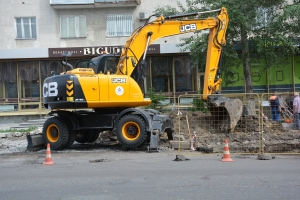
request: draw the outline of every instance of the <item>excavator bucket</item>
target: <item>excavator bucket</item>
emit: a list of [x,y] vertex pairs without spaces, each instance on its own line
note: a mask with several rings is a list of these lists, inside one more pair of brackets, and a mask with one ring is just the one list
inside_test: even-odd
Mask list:
[[213,118],[213,121],[215,125],[217,125],[221,132],[226,132],[224,133],[232,132],[236,126],[242,115],[243,111],[243,104],[241,100],[239,99],[231,99],[224,96],[214,95],[209,95],[208,97],[207,104],[208,108],[210,111]]

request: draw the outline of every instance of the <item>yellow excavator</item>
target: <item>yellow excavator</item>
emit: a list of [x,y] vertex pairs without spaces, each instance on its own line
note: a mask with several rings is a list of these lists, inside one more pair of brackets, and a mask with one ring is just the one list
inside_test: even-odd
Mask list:
[[[46,78],[43,84],[43,101],[44,107],[52,111],[48,114],[54,116],[44,121],[42,137],[29,137],[28,141],[31,145],[31,149],[43,139],[44,143],[50,143],[52,149],[61,149],[69,147],[76,141],[80,143],[93,142],[99,137],[99,133],[106,130],[115,132],[118,140],[125,148],[136,148],[147,142],[149,150],[158,150],[159,138],[163,133],[167,133],[169,139],[173,139],[174,129],[172,121],[168,115],[164,115],[153,109],[142,109],[138,107],[150,105],[151,99],[145,97],[138,83],[146,64],[145,60],[147,53],[148,46],[159,38],[182,34],[209,29],[209,36],[203,93],[203,97],[215,118],[222,117],[220,127],[225,130],[233,130],[242,113],[242,102],[237,99],[230,99],[213,94],[219,93],[221,81],[220,74],[220,58],[223,47],[226,43],[225,36],[229,20],[227,11],[225,7],[216,10],[169,16],[159,16],[155,20],[146,22],[143,26],[136,29],[129,38],[123,48],[120,57],[113,54],[104,54],[76,65],[74,69],[70,64],[66,63],[71,69],[63,73]],[[217,16],[201,19],[189,19],[198,15],[217,12]],[[85,68],[77,68],[84,65]]]

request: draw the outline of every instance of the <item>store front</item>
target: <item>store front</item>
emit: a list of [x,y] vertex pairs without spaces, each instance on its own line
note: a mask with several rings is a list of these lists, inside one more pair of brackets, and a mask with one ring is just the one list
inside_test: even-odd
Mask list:
[[[42,95],[42,87],[44,79],[48,77],[53,73],[59,73],[67,70],[61,63],[61,61],[66,61],[74,66],[79,60],[90,59],[98,55],[103,53],[103,49],[107,53],[115,53],[119,54],[121,51],[121,46],[106,46],[104,47],[83,47],[61,48],[49,48],[47,54],[38,58],[29,58],[1,59],[0,62],[0,116],[21,115],[38,115],[50,112],[43,108]],[[151,45],[148,49],[146,60],[147,60],[147,66],[144,72],[144,83],[140,85],[146,93],[152,87],[155,91],[160,92],[168,97],[167,103],[173,103],[176,97],[181,94],[188,93],[197,93],[196,81],[197,77],[197,69],[192,66],[188,53],[162,53],[159,44],[155,45]],[[73,55],[66,57],[61,55],[66,52],[69,52]]]

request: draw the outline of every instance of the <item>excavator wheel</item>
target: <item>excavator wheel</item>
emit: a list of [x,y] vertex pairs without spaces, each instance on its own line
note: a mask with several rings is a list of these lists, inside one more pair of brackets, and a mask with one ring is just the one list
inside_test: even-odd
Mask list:
[[69,138],[67,143],[65,147],[67,148],[71,146],[74,142],[76,137],[76,132],[71,130],[70,130],[69,134]]
[[83,143],[82,144],[90,142],[92,138],[94,135],[94,130],[80,130],[82,131],[78,131],[76,135],[75,141],[79,143]]
[[144,121],[140,116],[136,115],[126,115],[120,119],[117,126],[117,130],[116,134],[119,141],[124,147],[131,148],[135,148],[139,146],[145,142],[147,138],[146,126]]
[[67,124],[63,117],[58,117],[53,117],[46,120],[43,127],[43,137],[46,144],[50,144],[51,149],[55,149],[53,150],[59,149],[65,147],[68,142],[69,138],[69,129]]
[[100,132],[96,130],[92,132],[94,132],[92,135],[92,136],[88,142],[88,143],[92,143],[96,141],[99,137],[100,133]]
[[69,138],[67,144],[64,146],[67,148],[71,146],[74,142],[76,137],[76,131],[73,130],[71,121],[70,121],[68,117],[66,117],[62,116],[68,125],[69,131]]

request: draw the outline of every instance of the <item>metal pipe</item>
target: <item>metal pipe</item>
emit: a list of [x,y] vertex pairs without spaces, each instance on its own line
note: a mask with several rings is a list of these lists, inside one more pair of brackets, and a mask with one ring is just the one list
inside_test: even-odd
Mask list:
[[166,16],[165,19],[174,19],[183,17],[196,16],[198,15],[210,13],[217,12],[221,11],[221,9],[217,9],[215,10],[206,11],[198,12],[190,13],[178,15]]

